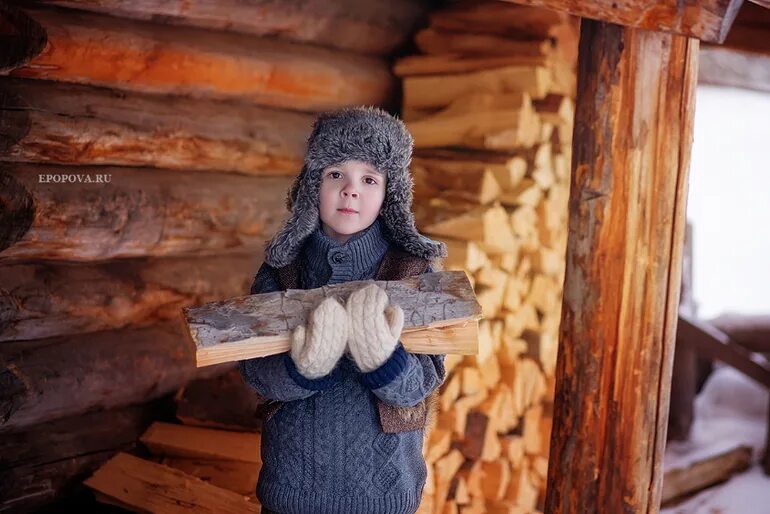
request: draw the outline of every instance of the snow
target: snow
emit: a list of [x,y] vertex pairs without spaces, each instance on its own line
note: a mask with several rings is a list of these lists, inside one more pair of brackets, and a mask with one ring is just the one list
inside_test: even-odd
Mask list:
[[725,366],[716,368],[695,401],[695,417],[689,442],[669,442],[664,457],[664,470],[682,467],[698,460],[724,452],[742,444],[751,446],[753,465],[745,472],[735,475],[725,483],[707,489],[677,505],[661,510],[661,514],[770,514],[770,477],[764,475],[759,462],[764,453],[768,427],[768,405],[770,401],[768,390],[735,370]]

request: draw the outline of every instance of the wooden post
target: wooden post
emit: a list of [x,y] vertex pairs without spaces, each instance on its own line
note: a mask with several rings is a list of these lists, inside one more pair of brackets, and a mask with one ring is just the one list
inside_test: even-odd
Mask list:
[[566,270],[561,326],[561,346],[557,364],[553,430],[545,513],[653,513],[658,511],[677,313],[697,67],[698,40],[583,19],[581,30]]

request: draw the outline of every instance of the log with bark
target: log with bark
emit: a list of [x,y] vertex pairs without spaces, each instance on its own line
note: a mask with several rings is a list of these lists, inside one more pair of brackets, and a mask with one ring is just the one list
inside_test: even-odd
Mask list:
[[164,26],[161,31],[153,24],[76,11],[30,8],[25,11],[47,34],[48,44],[40,54],[10,73],[15,76],[95,85],[140,92],[185,95],[201,98],[240,99],[259,104],[303,111],[318,111],[356,104],[389,105],[395,92],[394,80],[385,60],[322,48],[242,35],[185,27]]
[[194,355],[176,322],[142,329],[127,329],[29,341],[0,343],[0,431],[7,431],[98,409],[107,409],[148,401],[174,391],[195,377],[213,376],[225,372],[230,366],[217,366],[200,370],[196,369]]
[[430,273],[398,281],[354,281],[308,290],[292,290],[246,296],[183,309],[187,329],[196,352],[197,365],[201,366],[269,355],[289,351],[291,331],[298,325],[304,325],[310,312],[325,297],[334,296],[344,302],[351,293],[373,282],[386,290],[392,303],[404,309],[405,322],[402,341],[407,350],[414,353],[443,354],[451,353],[474,354],[477,348],[477,322],[481,317],[481,310],[465,273],[455,271]]
[[142,166],[183,170],[231,171],[253,175],[295,175],[301,166],[306,142],[312,123],[312,117],[301,113],[255,106],[250,104],[191,99],[175,96],[166,97],[54,82],[5,78],[0,84],[0,141],[13,143],[3,147],[2,160],[77,165],[105,165]]
[[262,259],[262,248],[245,254],[227,254],[205,257],[132,258],[90,263],[46,262],[18,264],[0,264],[0,347],[4,341],[35,339],[130,327],[145,326],[172,319],[176,320],[182,307],[230,298],[247,292]]
[[427,4],[413,0],[378,0],[363,2],[352,0],[305,0],[283,1],[277,4],[269,0],[243,2],[238,0],[219,0],[214,3],[203,0],[167,0],[161,1],[101,0],[97,2],[86,0],[42,0],[43,3],[97,12],[114,16],[149,21],[161,21],[168,24],[194,26],[211,29],[235,32],[341,49],[357,53],[389,55],[403,45],[425,15]]
[[[18,197],[26,197],[28,201],[11,203],[11,209],[0,212],[0,227],[11,225],[20,229],[1,234],[7,238],[0,241],[0,261],[9,262],[24,259],[55,259],[79,261],[110,259],[115,257],[220,254],[227,251],[248,251],[255,248],[278,229],[285,213],[284,196],[292,179],[285,177],[264,177],[259,179],[231,174],[167,171],[141,168],[113,167],[96,168],[21,164],[5,164],[0,171],[0,183],[12,183]],[[31,219],[31,227],[19,238],[22,226]]]

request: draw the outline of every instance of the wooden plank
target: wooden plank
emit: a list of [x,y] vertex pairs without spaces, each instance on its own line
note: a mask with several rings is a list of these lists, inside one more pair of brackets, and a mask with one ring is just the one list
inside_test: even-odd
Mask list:
[[139,440],[155,455],[199,459],[235,461],[256,464],[261,462],[260,453],[260,433],[238,432],[174,424],[157,421],[152,424]]
[[254,496],[261,465],[253,463],[221,460],[209,460],[173,457],[167,457],[162,460],[162,464],[179,470],[199,478],[211,484],[237,493],[246,496]]
[[144,402],[176,390],[199,373],[194,364],[194,356],[185,338],[174,323],[147,328],[108,331],[30,341],[7,342],[0,345],[0,418],[0,429],[6,430],[29,426],[50,420],[98,409],[107,409],[130,404]]
[[545,40],[529,40],[521,41],[488,34],[478,34],[458,32],[451,32],[438,30],[432,26],[421,30],[415,34],[414,39],[416,45],[420,51],[426,54],[451,54],[455,53],[467,55],[477,55],[485,57],[515,55],[533,57],[547,57],[552,49],[552,42]]
[[680,312],[677,336],[682,343],[692,348],[701,356],[721,361],[733,367],[755,381],[764,386],[770,388],[770,367],[765,366],[753,360],[750,351],[732,342],[728,336],[708,323],[697,320]]
[[[10,262],[26,259],[39,259],[85,261],[137,256],[206,255],[248,251],[261,245],[266,238],[277,231],[285,215],[284,197],[292,179],[286,177],[263,177],[258,179],[232,174],[167,171],[142,168],[108,167],[93,168],[26,164],[5,164],[0,169],[0,182],[12,185],[2,192],[16,198],[7,210],[0,212],[0,227],[12,226],[11,234],[0,232],[0,261]],[[109,179],[108,183],[96,182]]]
[[219,0],[214,3],[204,0],[101,0],[97,2],[86,0],[42,0],[42,3],[98,12],[115,16],[175,25],[183,25],[248,34],[341,49],[357,53],[389,55],[404,44],[424,16],[427,7],[424,3],[412,0],[378,0],[363,2],[352,0],[305,0],[283,1],[277,4],[269,0],[243,2],[238,0]]
[[105,464],[83,483],[89,487],[138,511],[163,512],[172,514],[196,512],[205,513],[251,513],[258,514],[260,510],[259,506],[240,494],[214,486],[198,478],[161,464],[153,463],[125,453],[119,453]]
[[751,464],[752,447],[748,446],[739,446],[739,447],[694,463],[685,468],[673,469],[666,471],[663,481],[663,489],[661,501],[663,505],[669,504],[678,498],[689,495],[729,479],[732,475],[747,470]]
[[[581,27],[567,250],[559,350],[556,371],[554,418],[545,512],[657,512],[659,503],[679,291],[696,75],[698,40],[583,19]],[[621,2],[618,11],[622,14],[630,4]],[[604,2],[580,4],[594,7]]]
[[229,298],[247,293],[254,275],[262,259],[261,250],[245,254],[228,254],[206,257],[135,258],[91,263],[46,262],[19,264],[0,264],[0,304],[4,313],[4,321],[0,326],[0,341],[27,340],[130,327],[146,326],[169,320],[176,320],[182,307]]
[[695,38],[707,42],[722,43],[726,36],[743,0],[703,0],[693,4],[686,4],[673,0],[594,0],[590,2],[571,0],[505,0],[518,4],[567,12],[573,15],[594,20],[612,23],[632,28],[663,32]]
[[[312,124],[312,117],[299,113],[244,104],[142,94],[62,83],[5,78],[0,84],[0,139],[6,137],[15,143],[7,148],[2,157],[5,161],[55,163],[62,164],[143,166],[183,170],[206,170],[245,173],[251,175],[296,175],[302,164],[306,143]],[[22,125],[28,129],[16,138],[15,131]]]
[[46,45],[46,33],[43,27],[17,7],[8,2],[3,2],[0,6],[0,17],[3,21],[0,31],[0,72],[10,70],[26,64],[43,50]]
[[156,417],[165,415],[162,401],[63,418],[13,431],[0,431],[0,512],[32,512],[47,504],[81,492],[81,482],[118,451],[135,449],[137,439]]
[[761,54],[750,51],[712,46],[701,48],[700,59],[699,83],[720,86],[741,88],[765,92],[770,92],[770,55]]
[[400,306],[404,311],[405,323],[401,340],[408,351],[415,353],[443,354],[448,353],[474,354],[477,350],[476,322],[481,316],[481,310],[464,271],[447,271],[426,274],[397,281],[354,281],[308,290],[299,289],[239,297],[228,300],[183,309],[187,329],[196,352],[198,366],[277,354],[290,350],[290,333],[296,326],[305,324],[309,313],[324,297],[335,296],[344,302],[351,293],[373,282],[386,290],[392,303]]
[[395,83],[385,60],[316,47],[195,28],[165,26],[160,30],[153,24],[75,11],[43,9],[26,9],[27,14],[44,28],[49,45],[27,64],[12,71],[13,76],[95,85],[140,92],[183,95],[202,98],[238,99],[259,104],[303,111],[319,111],[357,104],[389,105],[395,92]]

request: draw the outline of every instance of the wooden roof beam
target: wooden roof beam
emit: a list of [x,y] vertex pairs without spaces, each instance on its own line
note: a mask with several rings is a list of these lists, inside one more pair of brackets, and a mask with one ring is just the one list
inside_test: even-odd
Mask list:
[[[506,0],[518,4],[541,7],[558,11],[562,11],[585,18],[631,27],[682,35],[713,43],[723,43],[743,0],[701,0],[697,2],[682,2],[674,0]],[[757,2],[762,5],[770,3],[764,0]]]

